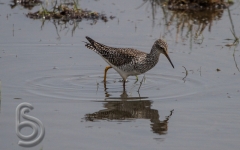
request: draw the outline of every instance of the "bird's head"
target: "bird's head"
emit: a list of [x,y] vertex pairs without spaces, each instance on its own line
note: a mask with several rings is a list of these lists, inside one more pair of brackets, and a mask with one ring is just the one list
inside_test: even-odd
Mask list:
[[174,69],[174,66],[168,54],[168,47],[167,43],[163,40],[162,39],[158,39],[154,44],[155,46],[159,52],[164,54],[167,58],[171,64]]

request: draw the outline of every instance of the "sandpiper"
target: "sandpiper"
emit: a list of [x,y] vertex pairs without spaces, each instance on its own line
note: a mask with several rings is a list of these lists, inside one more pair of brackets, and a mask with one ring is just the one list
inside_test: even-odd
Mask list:
[[108,69],[113,68],[118,72],[123,79],[123,87],[125,90],[125,83],[128,76],[134,76],[145,73],[146,72],[154,67],[158,62],[160,54],[163,53],[167,58],[171,64],[174,69],[174,66],[169,56],[168,55],[168,47],[166,42],[161,39],[156,40],[152,47],[151,51],[149,54],[132,48],[116,48],[107,46],[103,44],[97,42],[90,38],[90,37],[86,36],[86,38],[89,42],[90,43],[85,42],[86,44],[85,46],[98,54],[110,65],[105,68],[104,77],[104,82],[106,85],[106,74],[108,70]]

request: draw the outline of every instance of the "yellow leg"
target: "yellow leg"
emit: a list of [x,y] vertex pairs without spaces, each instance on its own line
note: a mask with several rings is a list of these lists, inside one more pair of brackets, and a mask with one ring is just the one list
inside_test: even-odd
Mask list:
[[136,83],[138,80],[138,76],[136,74]]
[[104,76],[104,83],[106,83],[106,76],[108,69],[113,68],[111,66],[107,66],[105,69]]

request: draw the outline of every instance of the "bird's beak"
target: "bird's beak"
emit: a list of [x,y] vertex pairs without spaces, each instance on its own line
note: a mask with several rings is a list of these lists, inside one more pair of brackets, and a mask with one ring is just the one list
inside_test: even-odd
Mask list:
[[174,66],[171,60],[166,51],[164,51],[164,54],[167,58],[171,64],[174,69]]

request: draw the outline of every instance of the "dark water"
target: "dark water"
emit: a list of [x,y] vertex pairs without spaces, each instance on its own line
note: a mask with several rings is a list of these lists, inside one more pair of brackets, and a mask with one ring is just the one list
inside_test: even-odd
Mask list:
[[[240,73],[239,69],[240,63],[240,56],[238,44],[229,47],[234,41],[234,34],[240,38],[239,9],[239,0],[234,3],[229,9],[219,10],[212,13],[206,11],[199,13],[170,11],[166,8],[159,5],[151,5],[151,1],[130,1],[79,1],[81,8],[86,8],[98,12],[103,12],[108,16],[117,16],[106,23],[100,20],[93,26],[91,21],[72,22],[64,24],[59,24],[51,20],[32,20],[25,16],[29,11],[33,12],[39,10],[41,6],[36,6],[29,10],[20,5],[11,8],[8,1],[0,3],[0,74],[1,86],[0,131],[1,135],[0,142],[1,149],[25,149],[18,146],[19,139],[15,132],[15,110],[18,104],[25,102],[31,103],[35,108],[29,114],[41,120],[46,130],[45,136],[42,142],[32,149],[144,149],[239,149],[240,131]],[[110,46],[119,47],[130,47],[149,52],[152,45],[156,39],[163,37],[168,44],[170,57],[176,69],[172,68],[166,57],[161,55],[159,62],[154,68],[145,74],[145,80],[141,74],[137,83],[135,77],[129,77],[126,86],[126,92],[123,92],[121,78],[113,69],[109,70],[107,80],[107,87],[105,88],[103,82],[103,72],[107,64],[96,54],[85,47],[82,41],[86,41],[85,36],[89,36],[95,40]],[[31,128],[22,130],[26,135],[31,133]],[[44,2],[44,6],[51,8],[51,2]]]

